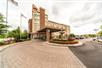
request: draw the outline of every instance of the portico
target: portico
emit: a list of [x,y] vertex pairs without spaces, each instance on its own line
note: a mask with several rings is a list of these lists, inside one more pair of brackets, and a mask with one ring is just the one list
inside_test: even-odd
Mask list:
[[[42,35],[44,36],[43,37],[45,36],[45,40],[47,41],[51,41],[50,40],[52,37],[51,33],[52,34],[54,32],[63,31],[63,30],[56,28],[57,29],[53,28],[49,28],[48,27],[44,28],[38,31],[39,36]],[[44,35],[42,34],[46,34]]]
[[47,41],[51,41],[49,40],[53,37],[52,36],[51,37],[52,33],[61,32],[59,31],[64,31],[65,34],[69,34],[70,32],[70,26],[55,22],[48,20],[48,15],[46,13],[44,8],[40,7],[39,10],[33,3],[32,8],[32,17],[33,18],[29,19],[28,24],[28,28],[31,39],[37,39],[35,38],[42,39],[43,39]]

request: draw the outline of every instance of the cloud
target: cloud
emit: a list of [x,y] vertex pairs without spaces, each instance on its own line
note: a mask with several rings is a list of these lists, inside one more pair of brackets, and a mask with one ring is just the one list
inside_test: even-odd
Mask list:
[[[102,20],[101,18],[102,18],[101,14],[102,16],[102,11],[101,13],[102,9],[102,6],[101,8],[102,3],[97,2],[99,3],[95,2],[90,2],[92,3],[86,2],[88,3],[85,3],[82,10],[73,14],[70,18],[70,20],[69,18],[70,22],[74,25],[75,24],[76,26],[80,24],[88,24],[93,22],[94,25],[95,22],[98,23],[96,22]],[[75,23],[76,21],[77,23],[76,25]]]
[[53,4],[52,9],[51,7],[52,11],[52,15],[53,13],[56,17],[56,15],[60,15],[60,13],[63,13],[63,10],[69,8],[72,3],[73,5],[73,3],[64,1],[60,2],[58,0],[56,3],[56,0]]
[[[36,5],[37,7],[41,7],[40,6],[44,8],[45,8],[50,20],[64,24],[66,24],[72,26],[70,27],[74,29],[70,30],[75,33],[85,33],[90,32],[93,28],[97,28],[96,27],[94,24],[100,23],[101,20],[102,22],[102,0],[47,0],[49,1],[43,0],[31,0],[27,1],[23,0],[22,1],[20,0],[16,0],[19,1],[20,4],[19,4],[20,9],[15,8],[12,4],[13,7],[9,7],[9,17],[10,15],[9,20],[10,24],[14,26],[14,27],[17,26],[18,23],[20,18],[19,19],[20,12],[24,12],[22,13],[29,18],[33,17],[32,16],[31,10],[32,8],[32,3]],[[3,3],[7,3],[2,0],[0,2],[0,6],[3,6],[1,7],[0,8],[0,12],[3,12],[5,15],[5,9],[3,7],[7,6]],[[85,30],[85,28],[89,28],[89,25],[93,25],[92,24],[94,25],[91,27],[90,26],[91,30],[86,31],[81,30],[83,29]],[[25,26],[25,20],[24,23],[21,25]],[[17,13],[15,12],[20,11]],[[13,22],[15,23],[12,23]]]
[[59,15],[59,10],[57,6],[53,6],[52,9],[52,14],[56,16]]

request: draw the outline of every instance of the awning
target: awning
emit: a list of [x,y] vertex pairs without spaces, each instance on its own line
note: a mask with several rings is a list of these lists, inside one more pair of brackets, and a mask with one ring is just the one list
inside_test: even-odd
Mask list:
[[50,31],[50,32],[54,32],[63,31],[62,29],[54,28],[49,27],[45,27],[41,29],[37,32],[46,32],[47,29],[51,30]]

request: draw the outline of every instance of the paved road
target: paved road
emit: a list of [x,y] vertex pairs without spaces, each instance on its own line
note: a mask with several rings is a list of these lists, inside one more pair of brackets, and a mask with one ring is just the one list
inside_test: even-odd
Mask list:
[[102,68],[102,44],[101,44],[94,42],[86,42],[84,46],[76,47],[70,47],[70,48],[75,55],[89,68]]
[[22,42],[10,47],[5,50],[1,52],[0,53],[0,68],[84,68],[86,67],[82,67],[84,66],[80,64],[75,58],[76,57],[71,56],[73,55],[71,51],[66,47],[60,47],[45,45],[43,45],[43,42],[36,40],[38,41],[34,40],[36,41],[32,41]]

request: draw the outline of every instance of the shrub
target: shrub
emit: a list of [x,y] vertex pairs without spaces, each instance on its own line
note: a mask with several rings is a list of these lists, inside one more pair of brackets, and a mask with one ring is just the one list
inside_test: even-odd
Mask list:
[[0,42],[0,46],[6,44],[4,42]]
[[17,43],[18,42],[19,42],[27,40],[28,34],[26,30],[23,31],[25,32],[21,32],[19,26],[17,29],[10,31],[9,30],[8,37],[13,37]]
[[75,35],[73,34],[71,34],[67,37],[71,38],[75,38]]

